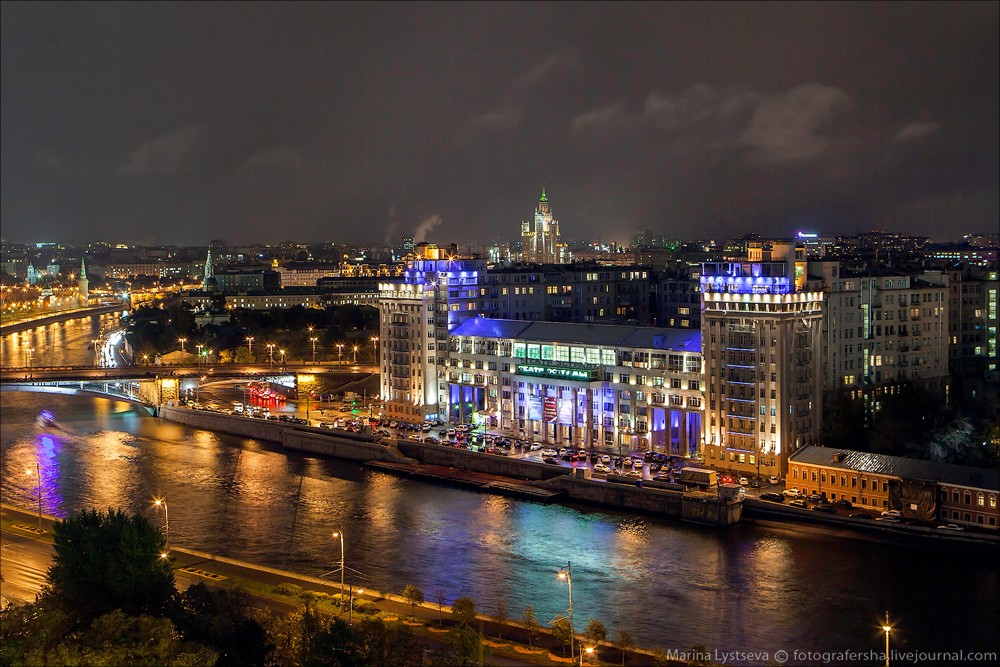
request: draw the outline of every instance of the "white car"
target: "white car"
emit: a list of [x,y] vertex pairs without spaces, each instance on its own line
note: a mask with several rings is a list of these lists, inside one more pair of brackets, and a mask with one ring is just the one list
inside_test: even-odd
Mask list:
[[770,485],[775,485],[779,483],[779,478],[774,475],[770,475],[768,479]]
[[881,517],[890,517],[898,519],[902,517],[901,511],[897,510],[886,510],[881,512]]
[[802,495],[797,487],[792,488],[783,490],[783,495],[788,498],[792,498],[797,499],[802,497]]
[[542,445],[539,443],[532,443],[530,446],[530,451],[537,451],[542,449]]
[[610,464],[612,459],[611,459],[610,455],[605,454],[601,456],[601,463],[602,463],[606,465]]
[[609,466],[603,463],[598,463],[593,466],[593,472],[603,474],[610,474],[611,470]]
[[558,452],[554,449],[550,448],[546,448],[540,452],[541,456],[546,457],[558,457]]
[[957,524],[950,524],[938,525],[937,528],[946,530],[957,531],[962,531],[965,529]]
[[749,485],[749,480],[747,477],[743,476],[738,479],[740,485],[745,487]]

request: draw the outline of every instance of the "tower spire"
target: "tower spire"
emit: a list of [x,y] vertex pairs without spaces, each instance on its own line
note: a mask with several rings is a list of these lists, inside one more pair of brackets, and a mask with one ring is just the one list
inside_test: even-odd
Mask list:
[[545,186],[543,185],[540,198],[539,201],[542,202],[547,202],[547,196],[545,190]]

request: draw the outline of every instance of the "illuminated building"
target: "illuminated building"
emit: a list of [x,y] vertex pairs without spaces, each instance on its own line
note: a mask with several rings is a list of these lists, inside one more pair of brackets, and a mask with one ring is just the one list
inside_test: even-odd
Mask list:
[[439,380],[448,387],[448,417],[451,422],[485,424],[492,430],[559,446],[620,446],[628,450],[653,450],[687,456],[696,452],[700,438],[703,406],[701,372],[700,335],[698,331],[630,326],[540,322],[471,318],[450,333],[450,359]]
[[408,262],[400,283],[379,283],[380,336],[380,391],[384,404],[383,416],[413,422],[435,417],[444,419],[447,411],[447,392],[438,387],[438,369],[448,363],[448,333],[464,320],[477,315],[479,275],[485,270],[485,261],[477,259],[458,259],[434,245],[422,243],[415,247],[416,258]]
[[204,291],[212,291],[216,286],[216,281],[214,277],[214,269],[212,261],[212,251],[210,246],[209,248],[204,266],[203,277],[203,285],[202,287]]
[[553,216],[546,194],[543,189],[532,220],[522,222],[521,243],[521,261],[534,264],[560,264],[569,262],[569,253],[566,244],[561,242],[559,223]]
[[78,281],[78,287],[79,299],[82,304],[87,305],[89,298],[89,282],[87,278],[87,274],[85,258],[81,256],[81,264],[80,273]]
[[749,241],[746,262],[703,263],[701,276],[702,308],[702,344],[708,405],[704,425],[705,462],[710,466],[750,475],[784,475],[789,454],[801,447],[818,442],[822,408],[822,343],[823,293],[807,289],[805,249],[790,242]]

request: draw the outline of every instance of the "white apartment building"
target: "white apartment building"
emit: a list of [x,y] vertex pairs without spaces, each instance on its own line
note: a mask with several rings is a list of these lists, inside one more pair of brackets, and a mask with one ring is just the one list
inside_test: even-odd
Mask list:
[[702,310],[702,346],[704,358],[707,407],[703,432],[706,465],[747,475],[785,476],[788,455],[801,447],[818,442],[822,416],[822,343],[823,293],[807,289],[805,248],[789,242],[750,242],[747,262],[704,263],[701,274]]
[[617,446],[631,450],[653,450],[688,456],[697,452],[702,429],[703,400],[701,346],[699,331],[627,326],[542,322],[476,318],[467,320],[451,332],[449,362],[440,379],[447,388],[448,416],[452,422],[482,424],[513,436],[561,446]]
[[823,289],[826,294],[824,374],[826,389],[856,390],[861,394],[868,390],[906,381],[914,381],[930,388],[943,389],[949,373],[948,356],[949,317],[947,277],[938,272],[919,276],[899,274],[861,275],[846,271],[843,263],[832,262],[810,262],[810,272],[823,279]]

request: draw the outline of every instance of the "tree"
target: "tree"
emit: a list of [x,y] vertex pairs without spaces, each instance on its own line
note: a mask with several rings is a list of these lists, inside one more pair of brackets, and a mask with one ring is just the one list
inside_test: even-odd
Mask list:
[[529,647],[533,647],[533,640],[538,636],[540,629],[540,625],[537,620],[534,607],[528,604],[521,613],[521,622],[524,626],[528,636],[529,642]]
[[465,597],[460,597],[453,602],[452,609],[452,615],[461,625],[470,626],[474,624],[476,620],[476,604],[471,598]]
[[169,559],[162,556],[166,549],[165,537],[144,516],[129,514],[119,509],[110,509],[106,512],[86,509],[74,518],[54,523],[54,562],[48,572],[49,585],[43,594],[64,610],[87,621],[119,608],[131,616],[146,613],[162,616],[175,593],[173,573]]
[[263,665],[273,648],[263,627],[251,614],[251,608],[247,594],[238,589],[210,588],[198,581],[179,596],[179,611],[174,620],[176,626],[186,639],[208,645],[218,653],[217,667],[240,667],[244,665]]
[[596,646],[607,638],[607,630],[603,623],[598,619],[591,619],[583,632],[583,636]]
[[418,587],[409,582],[403,590],[401,594],[404,599],[410,604],[414,614],[415,612],[415,607],[423,603],[424,601],[424,596],[422,591]]
[[438,604],[439,610],[438,627],[440,627],[443,619],[443,605],[446,598],[446,592],[443,588],[438,588],[433,593],[434,597]]
[[622,661],[622,666],[625,666],[626,653],[635,647],[634,641],[627,629],[619,629],[614,642],[615,647],[621,651]]
[[504,627],[509,620],[509,616],[506,604],[502,598],[497,602],[496,611],[492,618],[497,625],[498,631],[497,635],[499,639],[502,639],[502,634]]
[[566,653],[566,648],[573,639],[572,629],[568,618],[561,616],[551,622],[550,629],[555,639],[562,645],[564,658]]
[[469,667],[479,664],[479,652],[482,644],[476,631],[466,626],[460,626],[451,629],[445,637],[443,646],[432,655],[431,664],[442,667]]

